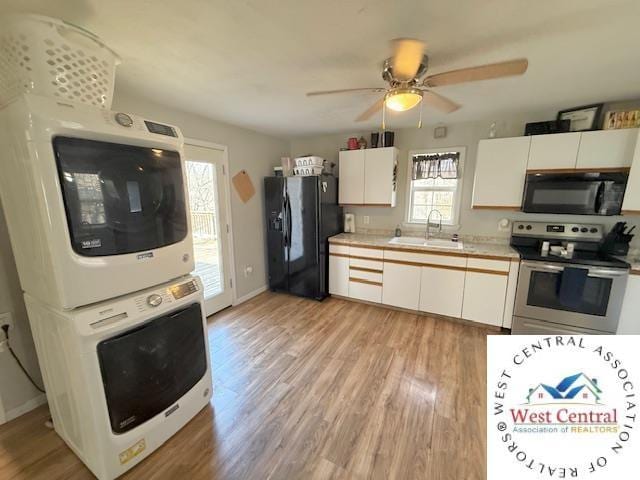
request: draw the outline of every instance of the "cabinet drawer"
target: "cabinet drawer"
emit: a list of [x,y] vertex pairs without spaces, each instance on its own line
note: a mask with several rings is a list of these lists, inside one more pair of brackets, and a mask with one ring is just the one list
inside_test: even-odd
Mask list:
[[334,244],[330,243],[329,246],[329,250],[330,254],[334,254],[349,255],[350,251],[350,247],[347,245],[338,244]]
[[372,269],[380,271],[384,270],[383,269],[383,264],[382,260],[369,260],[361,258],[354,258],[353,256],[349,258],[350,266],[362,268]]
[[401,262],[414,263],[424,265],[439,265],[464,268],[467,264],[467,258],[465,254],[455,255],[451,255],[427,252],[423,253],[406,251],[392,250],[385,249],[384,254],[385,260],[389,260],[391,262]]
[[352,279],[357,279],[369,281],[378,283],[382,283],[383,274],[382,270],[365,268],[353,266],[349,266],[349,277]]
[[497,273],[508,274],[510,266],[510,261],[506,260],[490,259],[473,257],[469,257],[467,263],[467,269],[472,271],[476,270],[483,271],[480,273]]
[[366,280],[358,280],[350,279],[349,286],[349,296],[353,298],[376,303],[381,303],[382,297],[382,285],[378,283],[365,281]]
[[366,258],[371,259],[383,259],[383,249],[359,247],[350,246],[350,255],[353,256]]

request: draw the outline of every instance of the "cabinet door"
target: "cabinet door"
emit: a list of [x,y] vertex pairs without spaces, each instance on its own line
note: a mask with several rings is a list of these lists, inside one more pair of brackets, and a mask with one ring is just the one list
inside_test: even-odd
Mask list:
[[573,133],[567,133],[543,135],[536,135],[532,137],[527,170],[540,170],[571,169],[575,168],[576,164],[581,133],[575,132]]
[[329,293],[345,297],[349,297],[349,258],[329,254]]
[[526,137],[480,140],[478,149],[473,192],[473,208],[512,208],[517,209],[521,208],[531,137]]
[[422,267],[419,310],[426,312],[447,316],[459,318],[461,316],[463,300],[463,295],[465,287],[465,272],[461,270],[427,267]]
[[465,276],[464,297],[463,301],[462,318],[486,324],[502,327],[508,277],[506,275],[481,273],[468,271]]
[[354,150],[350,151],[341,151],[339,155],[339,204],[355,204],[360,205],[364,203],[364,184],[365,162],[365,150]]
[[364,203],[370,205],[384,205],[395,206],[395,183],[394,179],[397,162],[397,150],[393,147],[389,147],[364,150],[365,154],[364,193]]
[[416,266],[385,262],[383,269],[383,280],[382,303],[388,305],[414,310],[418,310],[420,294],[420,289],[421,267]]
[[638,129],[622,129],[620,130],[608,130],[588,132],[583,132],[581,137],[577,160],[577,168],[622,168],[631,166],[638,135]]
[[617,330],[617,334],[627,334],[640,335],[640,302],[637,301],[640,296],[640,272],[636,273],[632,273],[629,277],[623,302],[623,305]]
[[630,214],[640,214],[640,142],[637,142],[625,193],[622,209],[623,213]]

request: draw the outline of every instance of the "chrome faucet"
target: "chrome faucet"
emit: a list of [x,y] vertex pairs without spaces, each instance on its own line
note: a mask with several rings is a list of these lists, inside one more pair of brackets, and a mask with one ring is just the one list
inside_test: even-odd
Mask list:
[[[442,230],[442,215],[440,211],[435,209],[432,209],[429,214],[427,220],[425,236],[426,240],[428,241],[431,237],[430,227],[435,227],[437,225],[439,234]],[[436,224],[431,222],[431,217],[434,212],[437,212],[439,220],[440,221]]]

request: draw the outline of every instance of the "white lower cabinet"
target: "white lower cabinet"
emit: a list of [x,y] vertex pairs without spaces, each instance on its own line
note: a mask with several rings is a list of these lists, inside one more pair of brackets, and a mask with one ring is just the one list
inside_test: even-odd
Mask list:
[[624,298],[623,305],[618,325],[617,334],[621,334],[640,335],[640,303],[637,298],[640,298],[640,274],[631,274],[629,276]]
[[421,273],[419,310],[425,312],[441,315],[460,318],[462,312],[463,296],[465,285],[465,270],[460,270],[431,267],[421,267]]
[[508,275],[467,271],[464,286],[464,292],[462,314],[462,318],[468,320],[496,326],[502,326],[506,294],[508,279]]
[[329,293],[346,297],[349,296],[349,258],[330,255],[329,260]]
[[382,283],[376,283],[365,280],[357,279],[352,278],[349,283],[349,297],[357,299],[377,303],[382,303]]
[[382,303],[388,305],[414,310],[418,310],[420,298],[421,267],[412,265],[393,263],[385,260],[383,270]]

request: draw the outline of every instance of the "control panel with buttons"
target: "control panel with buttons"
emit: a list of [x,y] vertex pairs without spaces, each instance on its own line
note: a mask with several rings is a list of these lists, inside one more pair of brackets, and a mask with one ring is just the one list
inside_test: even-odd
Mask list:
[[543,223],[545,222],[514,222],[512,229],[513,236],[522,236],[556,238],[581,240],[596,241],[601,240],[603,235],[603,226],[599,225],[585,224]]

